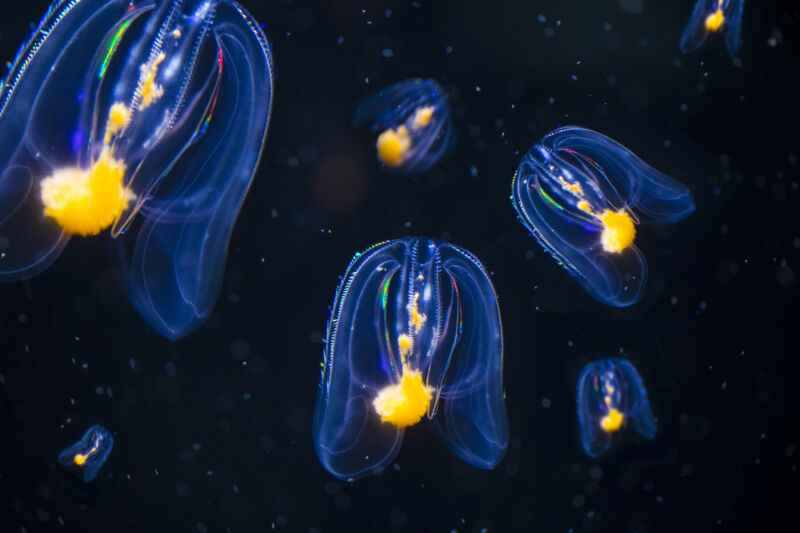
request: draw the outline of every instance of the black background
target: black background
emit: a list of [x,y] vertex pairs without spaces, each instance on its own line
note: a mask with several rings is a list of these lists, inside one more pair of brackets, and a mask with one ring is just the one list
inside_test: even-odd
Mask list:
[[[275,2],[249,0],[243,4],[264,26],[273,47],[276,78],[272,118],[263,158],[233,234],[222,291],[212,316],[199,331],[173,344],[148,329],[126,300],[106,237],[73,240],[53,266],[33,280],[0,286],[0,529],[10,531],[400,531],[710,531],[796,531],[798,383],[796,290],[800,240],[798,183],[800,66],[796,55],[800,14],[793,2],[748,2],[744,8],[741,60],[732,62],[717,36],[696,55],[680,56],[676,45],[694,2],[645,0],[467,1],[460,2],[347,0]],[[406,235],[438,237],[472,250],[492,273],[505,325],[505,386],[512,435],[508,453],[494,472],[474,470],[450,455],[422,425],[409,430],[394,469],[354,483],[339,482],[322,468],[313,450],[310,427],[329,304],[351,255],[376,242]],[[595,302],[538,246],[518,221],[508,199],[511,178],[523,152],[549,130],[568,124],[587,126],[617,139],[644,160],[691,186],[698,211],[679,225],[641,230],[638,241],[649,261],[650,279],[642,303],[617,311]],[[370,135],[349,129],[349,118],[359,99],[390,83],[417,76],[437,78],[451,94],[459,143],[449,158],[421,177],[397,177],[378,168]],[[629,433],[609,457],[588,461],[578,445],[573,386],[583,363],[623,352],[642,373],[660,429],[654,442],[644,442]],[[56,463],[57,454],[96,422],[112,430],[117,442],[97,481],[86,486]],[[0,56],[10,60],[49,4],[41,0],[0,7]],[[767,40],[778,31],[783,39],[771,47]]]

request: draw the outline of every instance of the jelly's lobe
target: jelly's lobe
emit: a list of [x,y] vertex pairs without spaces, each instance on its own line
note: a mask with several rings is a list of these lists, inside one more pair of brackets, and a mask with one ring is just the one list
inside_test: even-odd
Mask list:
[[235,221],[258,165],[270,118],[272,99],[272,66],[269,45],[256,22],[234,2],[218,2],[213,22],[213,32],[208,32],[198,53],[210,74],[199,76],[191,107],[187,105],[174,127],[180,129],[182,135],[159,142],[160,151],[169,158],[181,153],[179,160],[169,159],[168,173],[142,208],[143,221],[138,233],[131,263],[129,293],[134,304],[153,327],[169,338],[179,338],[202,324],[212,309],[220,287],[229,242]]

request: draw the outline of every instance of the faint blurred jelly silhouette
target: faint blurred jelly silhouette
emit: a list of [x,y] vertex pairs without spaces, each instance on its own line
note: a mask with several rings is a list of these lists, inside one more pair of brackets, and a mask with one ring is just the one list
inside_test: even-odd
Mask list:
[[711,33],[724,32],[726,49],[732,58],[738,53],[741,43],[741,25],[744,0],[697,0],[690,18],[680,39],[679,47],[682,53],[692,52],[700,48]]
[[416,174],[426,171],[451,151],[456,140],[450,117],[451,109],[447,95],[438,83],[429,79],[411,79],[393,85],[365,99],[357,108],[353,120],[353,125],[357,127],[366,125],[370,131],[381,132],[376,142],[378,158],[383,164],[401,173]]

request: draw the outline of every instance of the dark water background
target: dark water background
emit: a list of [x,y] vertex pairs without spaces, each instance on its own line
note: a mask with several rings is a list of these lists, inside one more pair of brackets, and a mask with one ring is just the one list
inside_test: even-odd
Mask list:
[[[30,281],[0,286],[0,530],[5,531],[378,531],[796,531],[798,439],[797,277],[800,273],[799,171],[800,63],[797,56],[800,15],[796,2],[749,2],[745,5],[741,62],[733,63],[716,37],[696,55],[680,56],[676,45],[694,2],[641,0],[477,1],[244,1],[273,43],[276,77],[273,113],[263,159],[233,234],[222,291],[208,324],[184,340],[172,344],[146,328],[124,296],[106,238],[74,239],[54,266]],[[310,425],[328,310],[338,281],[353,254],[378,241],[408,235],[439,237],[472,250],[492,273],[504,320],[506,392],[512,439],[507,455],[493,473],[472,469],[454,457],[421,425],[408,431],[395,468],[352,484],[335,480],[321,467],[312,447]],[[642,231],[638,240],[649,261],[651,277],[642,302],[626,310],[613,310],[591,300],[524,231],[508,201],[511,177],[523,152],[548,131],[570,123],[601,131],[691,187],[698,207],[692,218],[668,228]],[[358,100],[388,83],[419,76],[436,78],[451,92],[459,144],[449,159],[418,178],[396,177],[378,169],[369,135],[349,129],[349,118]],[[607,459],[587,460],[578,445],[573,386],[583,363],[622,352],[637,366],[647,385],[660,430],[653,443],[630,436]],[[87,487],[58,466],[55,456],[96,422],[112,430],[117,443],[98,481]],[[11,60],[49,2],[32,0],[0,6],[0,57]],[[779,31],[782,42],[767,43]]]

